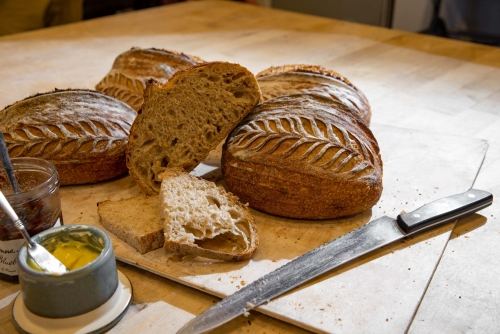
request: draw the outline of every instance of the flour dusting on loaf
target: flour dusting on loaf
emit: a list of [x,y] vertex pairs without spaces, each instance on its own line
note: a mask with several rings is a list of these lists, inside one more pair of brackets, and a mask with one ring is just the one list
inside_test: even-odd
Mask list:
[[55,165],[62,185],[93,183],[109,179],[128,172],[125,162],[125,153],[127,145],[130,127],[136,115],[135,111],[129,106],[113,97],[95,91],[74,89],[76,90],[60,90],[34,95],[5,108],[0,114],[0,130],[4,134],[10,157],[34,157],[49,160]]

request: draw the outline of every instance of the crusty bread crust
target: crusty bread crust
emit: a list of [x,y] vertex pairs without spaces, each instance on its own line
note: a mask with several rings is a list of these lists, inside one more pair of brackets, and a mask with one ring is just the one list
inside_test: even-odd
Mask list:
[[213,182],[188,174],[180,168],[168,168],[159,176],[163,179],[160,193],[161,213],[164,220],[165,248],[181,254],[187,254],[226,261],[241,261],[249,259],[257,250],[259,241],[254,219],[247,206],[243,205],[233,194],[227,192],[221,187],[216,186]]
[[382,190],[382,163],[376,139],[363,121],[351,113],[345,111],[334,102],[320,95],[298,94],[274,98],[262,103],[248,116],[239,125],[229,136],[223,148],[222,159],[222,172],[228,189],[253,208],[272,214],[291,218],[318,219],[334,218],[356,214],[370,208],[379,200]]
[[317,94],[325,96],[343,104],[347,109],[356,114],[369,126],[371,118],[371,109],[368,101],[365,95],[345,77],[336,72],[320,66],[312,65],[292,64],[280,66],[271,67],[258,73],[257,77],[262,93],[262,101],[278,96],[302,93]]
[[313,73],[331,77],[332,78],[341,81],[355,89],[358,90],[348,79],[337,72],[325,68],[325,67],[317,65],[297,64],[288,64],[286,65],[276,66],[272,66],[266,69],[259,72],[255,77],[258,78],[266,76],[271,75],[294,72],[301,73]]
[[237,262],[249,260],[253,255],[257,249],[257,246],[253,249],[240,254],[234,254],[226,252],[221,252],[208,249],[205,249],[194,244],[171,242],[167,241],[165,244],[165,248],[170,250],[176,253],[184,255],[188,254],[201,257],[214,259],[229,262]]
[[127,172],[125,161],[125,154],[130,128],[136,114],[132,108],[113,97],[95,91],[79,89],[72,90],[68,89],[38,94],[30,97],[6,107],[0,114],[0,129],[4,134],[10,157],[34,157],[49,160],[55,165],[62,185],[93,183],[109,179]]
[[149,79],[153,79],[160,82],[165,82],[176,72],[204,62],[200,57],[185,55],[187,54],[167,50],[152,48],[133,48],[121,54],[115,60],[110,71],[96,86],[96,90],[109,94],[128,104],[135,110],[139,110],[143,102],[143,92]]
[[205,159],[208,155],[253,108],[260,100],[260,91],[254,75],[241,65],[222,62],[204,63],[178,72],[166,83],[151,81],[144,93],[144,103],[131,128],[127,153],[127,164],[130,174],[146,194],[158,194],[161,182],[157,176],[168,167],[182,167],[189,172]]

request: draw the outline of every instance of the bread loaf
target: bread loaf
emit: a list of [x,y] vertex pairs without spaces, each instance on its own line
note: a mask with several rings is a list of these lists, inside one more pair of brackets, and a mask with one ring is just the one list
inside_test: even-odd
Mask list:
[[151,82],[144,91],[144,103],[132,126],[127,151],[127,164],[130,173],[142,190],[148,194],[158,194],[161,182],[157,176],[168,167],[182,167],[189,172],[205,159],[208,155],[253,108],[261,98],[257,82],[252,73],[240,65],[221,62],[213,62],[200,65],[178,72],[166,83]]
[[279,96],[303,93],[316,94],[321,95],[341,103],[346,110],[355,113],[369,126],[371,118],[371,109],[368,101],[364,94],[357,88],[346,78],[336,72],[324,68],[320,66],[295,64],[273,67],[260,72],[256,76],[262,92],[262,97],[263,101]]
[[229,190],[253,208],[272,214],[292,218],[315,219],[335,218],[355,214],[371,208],[379,199],[382,191],[382,164],[376,139],[363,121],[351,113],[345,111],[330,99],[318,95],[298,94],[271,99],[261,104],[235,128],[228,138],[223,148],[222,159],[222,173]]
[[109,73],[96,85],[96,90],[108,94],[113,95],[120,100],[130,105],[133,109],[138,111],[143,102],[143,92],[149,79],[153,79],[159,82],[166,82],[175,72],[203,62],[200,58],[172,51],[150,48],[134,48],[121,54],[116,58]]
[[160,195],[161,213],[164,220],[165,248],[183,254],[188,254],[227,261],[241,261],[249,259],[255,252],[258,246],[258,236],[253,217],[248,208],[240,203],[236,197],[214,183],[186,173],[180,168],[168,168],[159,176],[162,180]]
[[109,231],[134,248],[141,254],[160,248],[164,247],[163,223],[160,217],[160,205],[158,196],[151,196],[141,195],[130,198],[114,201],[109,200],[97,203],[97,209],[100,219],[101,224]]
[[109,179],[127,172],[125,161],[125,154],[130,128],[136,114],[134,110],[124,103],[114,98],[95,91],[83,90],[58,90],[36,95],[10,105],[0,112],[0,129],[4,134],[10,157],[35,157],[51,161],[56,167],[62,185],[93,183]]

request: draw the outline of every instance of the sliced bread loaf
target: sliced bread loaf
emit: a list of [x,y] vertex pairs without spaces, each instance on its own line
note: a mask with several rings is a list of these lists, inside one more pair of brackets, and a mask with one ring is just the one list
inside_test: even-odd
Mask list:
[[150,82],[144,93],[144,103],[132,126],[127,149],[127,166],[131,175],[146,194],[158,194],[161,182],[158,175],[168,167],[182,167],[188,172],[192,170],[205,159],[208,155],[253,108],[260,100],[260,91],[256,80],[252,73],[240,65],[222,62],[214,62],[200,65],[178,72],[166,83]]
[[143,92],[149,79],[154,79],[160,82],[165,82],[177,71],[191,67],[204,61],[196,57],[173,51],[151,48],[133,48],[117,56],[109,72],[96,86],[96,90],[113,95],[120,100],[128,104],[135,110],[139,110],[143,102]]
[[160,208],[158,196],[148,196],[143,195],[130,198],[114,201],[109,200],[97,203],[98,207],[97,210],[100,217],[101,224],[108,230],[134,248],[142,254],[162,247],[164,246],[163,225],[160,215]]
[[241,261],[249,259],[255,252],[258,246],[258,236],[253,218],[248,207],[240,203],[236,197],[214,183],[186,173],[180,168],[168,168],[159,176],[162,180],[160,195],[161,215],[164,220],[165,248],[183,254],[188,254],[227,261]]

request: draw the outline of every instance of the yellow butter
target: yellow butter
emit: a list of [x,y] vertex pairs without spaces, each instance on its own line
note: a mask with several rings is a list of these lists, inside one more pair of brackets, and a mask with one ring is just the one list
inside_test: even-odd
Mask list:
[[[54,241],[54,240],[46,247],[52,255],[65,265],[68,270],[75,270],[82,267],[95,260],[99,256],[101,251],[85,242],[80,241],[73,238],[61,238]],[[33,269],[40,271],[42,271],[34,261],[30,258],[28,261],[28,265]]]
[[65,265],[68,270],[74,270],[80,268],[96,259],[100,254],[93,249],[89,247],[84,243],[72,240],[72,241],[66,243],[62,243],[56,246],[55,250],[52,254],[60,261]]

